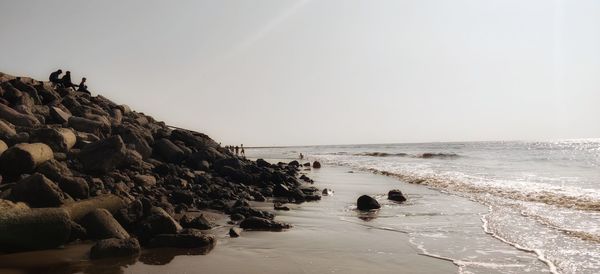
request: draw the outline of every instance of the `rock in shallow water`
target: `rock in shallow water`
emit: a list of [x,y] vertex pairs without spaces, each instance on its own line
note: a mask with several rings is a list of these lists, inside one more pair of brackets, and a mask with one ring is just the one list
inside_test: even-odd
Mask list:
[[391,189],[388,193],[388,199],[391,200],[395,201],[402,202],[406,201],[406,199],[402,192],[400,190],[396,189],[392,190]]
[[280,231],[284,229],[287,229],[291,227],[289,224],[281,223],[267,219],[258,217],[249,217],[244,220],[240,223],[240,227],[246,230],[252,230],[275,231]]
[[111,238],[98,241],[90,250],[90,259],[97,259],[113,257],[133,256],[140,253],[140,245],[137,239],[133,238],[123,239]]
[[357,203],[357,208],[360,210],[369,210],[378,209],[381,207],[379,203],[373,198],[367,195],[363,195],[358,198]]
[[210,235],[202,234],[200,231],[192,229],[187,229],[178,234],[160,234],[153,237],[150,241],[148,245],[150,247],[162,247],[185,248],[212,248],[216,244],[216,240],[214,236]]

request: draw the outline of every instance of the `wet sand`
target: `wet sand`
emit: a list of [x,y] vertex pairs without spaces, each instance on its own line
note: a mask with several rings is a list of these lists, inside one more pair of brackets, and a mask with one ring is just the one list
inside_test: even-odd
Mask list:
[[[145,250],[139,258],[123,260],[110,260],[92,263],[85,260],[84,248],[76,246],[67,248],[70,252],[63,251],[63,255],[46,251],[30,254],[14,254],[12,261],[31,264],[37,257],[50,252],[67,264],[45,273],[366,273],[456,273],[463,270],[485,273],[497,273],[529,271],[534,273],[545,272],[545,265],[537,260],[535,255],[520,251],[497,240],[485,233],[482,228],[481,216],[487,213],[487,207],[460,197],[445,194],[417,185],[405,184],[393,178],[364,172],[351,172],[345,167],[328,167],[306,171],[307,175],[315,180],[315,187],[334,189],[333,196],[323,196],[322,201],[299,204],[287,204],[292,211],[277,211],[276,220],[292,224],[294,228],[281,232],[242,232],[241,238],[228,238],[227,233],[229,228],[224,221],[220,222],[222,226],[211,231],[218,236],[218,244],[209,254],[190,256],[175,250]],[[383,206],[378,212],[364,214],[355,210],[356,198],[363,194],[374,195]],[[400,188],[409,199],[406,203],[400,204],[387,200],[385,194],[393,188]],[[272,203],[257,203],[258,208],[273,211]],[[8,260],[0,256],[0,265]]]

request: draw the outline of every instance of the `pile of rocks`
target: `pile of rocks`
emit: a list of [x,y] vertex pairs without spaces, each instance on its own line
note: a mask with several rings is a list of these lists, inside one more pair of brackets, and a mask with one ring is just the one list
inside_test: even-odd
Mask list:
[[140,246],[197,248],[215,245],[215,237],[197,230],[211,228],[204,220],[196,218],[177,219],[187,211],[202,209],[218,210],[230,215],[233,221],[245,229],[260,230],[281,230],[290,226],[274,221],[271,213],[250,208],[248,201],[265,201],[271,197],[277,197],[277,201],[297,203],[320,199],[318,188],[306,186],[313,182],[305,176],[299,179],[300,166],[297,162],[272,164],[260,159],[255,162],[237,157],[204,134],[172,127],[101,96],[95,97],[66,88],[56,88],[49,83],[23,77],[19,78],[0,73],[0,247],[5,251],[12,251],[53,248],[78,239],[100,240],[92,250],[92,257],[99,258],[112,254],[131,254],[139,251]]

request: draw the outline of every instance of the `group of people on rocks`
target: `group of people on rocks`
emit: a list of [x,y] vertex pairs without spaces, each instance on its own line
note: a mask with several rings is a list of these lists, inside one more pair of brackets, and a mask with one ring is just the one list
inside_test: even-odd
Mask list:
[[235,145],[237,146],[230,145],[225,147],[227,149],[232,153],[233,153],[237,156],[240,156],[245,157],[245,152],[243,144],[242,144],[239,146]]
[[67,88],[77,88],[76,90],[80,92],[82,92],[90,94],[87,87],[86,83],[86,79],[84,76],[78,86],[72,83],[70,71],[66,71],[64,76],[60,76],[63,72],[60,68],[56,71],[51,73],[49,77],[49,81],[54,84],[58,86],[61,86]]

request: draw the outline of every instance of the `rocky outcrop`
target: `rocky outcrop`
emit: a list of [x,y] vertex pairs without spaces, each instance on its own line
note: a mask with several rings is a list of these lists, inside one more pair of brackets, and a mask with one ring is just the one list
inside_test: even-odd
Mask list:
[[298,162],[272,164],[263,160],[253,161],[238,157],[203,133],[171,127],[149,116],[113,102],[105,97],[81,93],[69,88],[56,88],[52,84],[28,78],[16,78],[0,72],[0,196],[11,201],[2,200],[11,210],[0,209],[0,248],[19,250],[53,248],[77,239],[84,240],[110,238],[101,241],[95,246],[92,257],[100,258],[111,252],[117,254],[133,254],[139,251],[139,245],[131,239],[136,239],[144,246],[187,247],[212,247],[215,239],[196,230],[211,232],[215,224],[195,213],[201,210],[219,211],[228,215],[245,229],[278,231],[289,227],[289,225],[273,221],[274,215],[270,212],[254,209],[248,201],[267,201],[272,197],[283,203],[299,203],[320,199],[320,191],[306,185],[313,181],[298,173],[303,166]]

